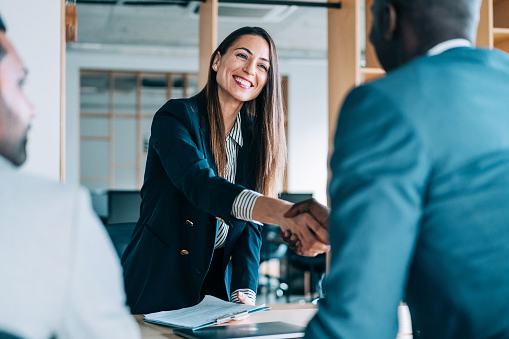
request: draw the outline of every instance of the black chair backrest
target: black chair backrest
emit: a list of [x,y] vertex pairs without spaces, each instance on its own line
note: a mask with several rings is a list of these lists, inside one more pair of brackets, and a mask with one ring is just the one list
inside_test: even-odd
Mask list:
[[278,198],[292,203],[296,203],[309,199],[313,197],[312,193],[280,193]]
[[129,243],[134,229],[137,223],[133,222],[134,223],[125,223],[109,224],[105,226],[119,257],[122,257],[124,251]]
[[107,220],[108,212],[108,191],[106,190],[91,190],[90,192],[92,203],[93,210],[96,212],[97,216],[103,220]]
[[281,230],[279,226],[271,224],[265,224],[262,228],[262,244],[260,252],[260,263],[272,259],[282,259],[285,255],[287,251],[287,245],[277,236]]
[[113,190],[108,192],[108,209],[107,224],[126,223],[137,222],[140,215],[141,198],[140,191],[117,191]]
[[0,329],[0,339],[22,339],[21,337],[5,332],[4,331]]

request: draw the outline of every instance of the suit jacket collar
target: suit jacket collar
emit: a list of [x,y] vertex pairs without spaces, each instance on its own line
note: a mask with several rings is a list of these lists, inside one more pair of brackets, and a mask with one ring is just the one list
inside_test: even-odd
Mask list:
[[251,117],[247,115],[244,109],[241,112],[242,119],[241,120],[241,129],[242,133],[243,143],[241,147],[239,147],[239,151],[237,159],[237,164],[236,183],[242,185],[247,188],[254,190],[255,186],[254,181],[255,183],[254,173],[252,164],[253,142],[253,122]]

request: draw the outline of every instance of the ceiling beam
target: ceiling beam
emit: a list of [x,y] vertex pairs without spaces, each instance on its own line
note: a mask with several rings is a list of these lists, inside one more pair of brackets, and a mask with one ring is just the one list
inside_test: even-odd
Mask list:
[[[285,6],[316,7],[334,9],[340,9],[342,5],[342,1],[332,2],[323,2],[301,1],[273,0],[218,0],[219,3],[251,4],[264,5]],[[166,0],[158,1],[154,0],[150,1],[136,0],[76,0],[77,3],[82,4],[103,4],[108,5],[117,4],[130,5],[143,6],[166,5],[185,5],[191,2],[206,2],[206,0]]]
[[[123,5],[146,6],[151,6],[174,5],[186,5],[191,2],[197,2],[192,0],[163,0],[159,1],[155,0],[150,1],[150,0],[146,1],[140,0],[76,0],[76,4],[87,4],[110,5]],[[196,0],[200,2],[204,2],[206,0]]]
[[230,3],[247,4],[270,5],[296,6],[305,7],[313,7],[332,8],[341,9],[341,1],[335,2],[321,2],[299,1],[273,0],[217,0],[221,3]]

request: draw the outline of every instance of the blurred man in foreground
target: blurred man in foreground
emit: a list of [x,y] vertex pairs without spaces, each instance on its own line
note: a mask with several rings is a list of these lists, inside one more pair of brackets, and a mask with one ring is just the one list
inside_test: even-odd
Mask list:
[[25,162],[27,135],[36,111],[23,93],[22,85],[27,73],[22,62],[6,36],[4,24],[0,18],[0,204],[1,208],[0,219],[0,337],[10,334],[15,337],[32,338],[139,338],[139,330],[126,305],[120,263],[106,232],[91,210],[88,194],[82,189],[67,187],[29,175],[22,174],[15,168]]

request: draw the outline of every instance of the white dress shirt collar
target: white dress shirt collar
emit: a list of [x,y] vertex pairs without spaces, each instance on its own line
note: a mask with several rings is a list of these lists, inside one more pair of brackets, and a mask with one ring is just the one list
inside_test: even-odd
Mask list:
[[450,49],[460,47],[472,47],[472,43],[469,41],[465,39],[459,38],[455,39],[452,39],[444,41],[436,45],[429,50],[428,50],[427,54],[428,56],[432,56],[440,54]]
[[227,135],[227,138],[230,138],[237,144],[241,147],[243,146],[243,140],[241,128],[241,116],[240,112],[239,112],[233,127]]

